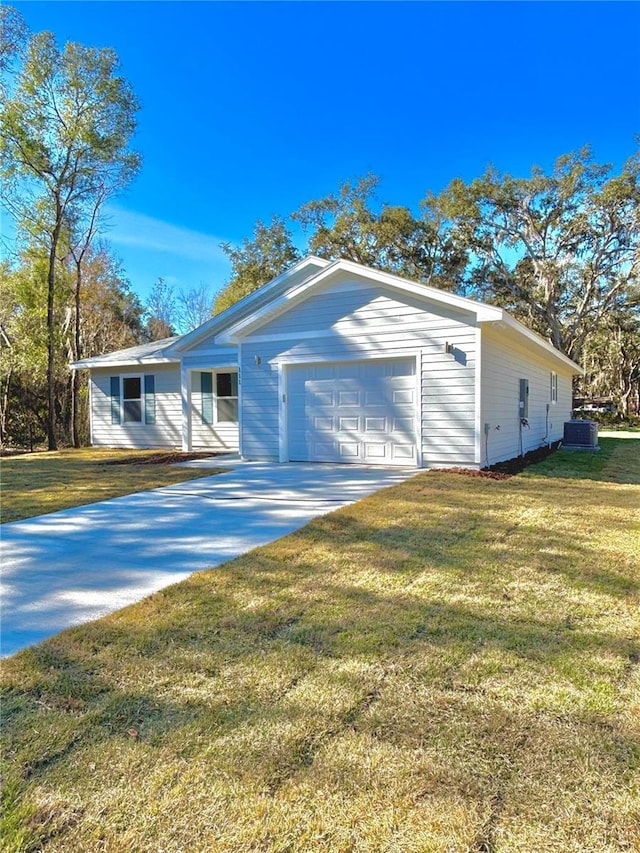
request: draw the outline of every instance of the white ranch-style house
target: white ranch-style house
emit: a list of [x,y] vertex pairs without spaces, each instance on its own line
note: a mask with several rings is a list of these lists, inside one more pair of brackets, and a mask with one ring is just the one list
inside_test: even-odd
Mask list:
[[343,260],[331,262],[310,255],[241,301],[186,335],[78,361],[71,367],[90,369],[91,444],[97,446],[238,452],[245,460],[296,461],[432,467],[485,467],[562,439],[564,422],[571,417],[572,378],[581,368],[501,309]]

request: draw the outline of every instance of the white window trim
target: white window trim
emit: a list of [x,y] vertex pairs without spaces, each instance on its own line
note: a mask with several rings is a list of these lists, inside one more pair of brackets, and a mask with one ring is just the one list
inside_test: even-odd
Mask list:
[[[144,374],[139,374],[120,374],[120,423],[122,426],[137,425],[146,426],[144,417],[145,411]],[[131,379],[138,379],[140,383],[140,398],[127,398],[127,400],[139,400],[140,404],[140,420],[131,420],[125,421],[125,408],[124,381]]]
[[[212,423],[206,426],[214,427],[220,424],[224,424],[239,425],[240,414],[239,397],[239,370],[237,366],[231,367],[201,368],[193,370],[200,374],[207,373],[212,375],[212,390],[213,412]],[[219,397],[217,393],[217,376],[220,374],[233,374],[234,372],[238,377],[238,394],[233,396]],[[238,404],[238,416],[236,420],[223,420],[219,418],[218,409],[218,403],[219,399],[226,400],[236,400]],[[200,387],[197,383],[196,388]],[[202,408],[202,399],[200,404]]]
[[[119,426],[126,428],[133,426],[152,427],[154,423],[147,423],[145,418],[146,408],[145,376],[150,375],[156,377],[156,373],[126,373],[116,374],[112,374],[118,377],[119,383],[119,422]],[[125,405],[124,386],[124,381],[131,379],[138,379],[140,382],[140,398],[127,398],[127,400],[140,400],[140,420],[129,420],[125,421],[124,414]]]
[[557,404],[558,400],[558,374],[554,371],[550,371],[550,401],[553,405]]
[[[214,376],[213,384],[214,394],[213,392],[214,406],[214,425],[223,424],[239,424],[239,373],[237,368],[233,369],[216,368],[212,372]],[[236,395],[232,396],[219,397],[217,390],[217,376],[221,374],[232,374],[235,373],[238,378],[237,382],[238,392]],[[237,410],[238,414],[235,421],[227,420],[221,420],[218,415],[218,400],[236,400],[237,404]]]

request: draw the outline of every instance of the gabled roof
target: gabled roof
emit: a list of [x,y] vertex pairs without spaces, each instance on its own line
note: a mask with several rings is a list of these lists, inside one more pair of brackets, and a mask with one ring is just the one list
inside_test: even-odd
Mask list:
[[310,254],[258,289],[189,333],[155,342],[125,349],[71,363],[70,368],[92,368],[141,364],[148,363],[164,363],[179,362],[182,353],[205,338],[213,335],[231,322],[236,321],[246,314],[253,312],[294,284],[312,276],[331,262]]
[[270,300],[259,309],[227,325],[215,340],[221,343],[230,343],[237,342],[263,325],[289,310],[292,306],[306,299],[316,290],[328,284],[341,273],[346,273],[388,286],[399,291],[416,295],[435,304],[455,308],[472,314],[481,319],[501,319],[502,310],[485,304],[391,274],[339,258],[279,297]]
[[415,295],[434,305],[456,309],[473,315],[477,323],[495,323],[526,339],[571,368],[576,373],[583,373],[581,368],[549,343],[513,318],[503,309],[406,279],[399,276],[364,266],[351,261],[340,259],[329,264],[312,276],[274,298],[266,302],[254,311],[225,326],[216,337],[216,343],[225,344],[237,343],[256,332],[259,328],[308,298],[318,289],[330,284],[331,280],[345,273],[375,282],[404,293]]
[[213,317],[202,325],[180,338],[175,347],[175,352],[181,352],[193,346],[206,337],[215,335],[216,331],[221,331],[233,322],[237,322],[247,314],[252,315],[275,299],[283,292],[287,290],[299,282],[313,277],[317,272],[330,264],[330,262],[315,256],[307,256],[275,278],[219,314]]
[[92,358],[83,359],[71,364],[72,368],[114,367],[152,363],[180,363],[182,354],[209,336],[216,345],[234,346],[261,327],[305,300],[340,276],[346,273],[406,294],[414,295],[435,306],[457,309],[470,315],[479,324],[492,324],[509,334],[536,346],[558,360],[575,373],[583,373],[581,368],[549,343],[513,318],[503,309],[457,295],[349,261],[341,259],[332,262],[313,256],[308,256],[220,314],[213,317],[190,333]]
[[129,364],[164,363],[179,362],[179,357],[171,357],[170,352],[172,347],[180,336],[174,336],[168,338],[143,344],[98,356],[79,360],[70,364],[71,368],[103,367],[120,366]]

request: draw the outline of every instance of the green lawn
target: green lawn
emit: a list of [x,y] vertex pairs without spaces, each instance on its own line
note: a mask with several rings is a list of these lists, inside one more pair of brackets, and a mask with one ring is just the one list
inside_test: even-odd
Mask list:
[[14,851],[213,853],[365,853],[619,853],[640,850],[640,440],[604,438],[600,454],[559,453],[520,476],[499,481],[431,471],[318,520],[278,542],[183,582],[106,618],[66,632],[4,662],[5,850]]
[[[2,501],[0,512],[1,521],[5,523],[55,511],[214,474],[215,470],[178,468],[163,464],[139,464],[158,455],[158,451],[141,451],[86,448],[3,457],[0,463],[0,480]],[[127,460],[138,460],[138,464],[127,464]]]

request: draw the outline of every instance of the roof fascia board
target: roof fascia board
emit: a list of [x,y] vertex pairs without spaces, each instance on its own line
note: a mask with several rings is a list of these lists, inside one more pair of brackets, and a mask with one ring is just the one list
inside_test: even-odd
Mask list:
[[131,359],[118,361],[114,359],[98,360],[103,357],[98,357],[95,359],[83,359],[69,364],[70,369],[88,369],[122,367],[141,365],[168,364],[180,364],[180,357],[164,357]]
[[478,321],[501,320],[503,313],[502,309],[490,306],[431,287],[424,285],[387,273],[344,260],[337,260],[287,293],[229,327],[216,337],[216,343],[237,343],[250,332],[287,311],[291,306],[304,299],[310,290],[318,287],[339,271],[350,273],[388,286],[397,290],[419,296],[427,301],[460,309],[474,314]]
[[193,345],[202,338],[213,333],[218,326],[223,326],[232,319],[234,315],[248,307],[260,297],[278,286],[295,273],[310,265],[325,267],[331,263],[326,260],[310,254],[279,275],[231,306],[220,314],[213,317],[197,328],[181,337],[173,346],[177,352],[181,352]]
[[572,370],[574,374],[584,375],[584,371],[582,367],[568,357],[550,343],[536,333],[529,329],[506,312],[503,312],[502,320],[497,322],[498,327],[501,321],[507,327],[536,345],[561,362]]

